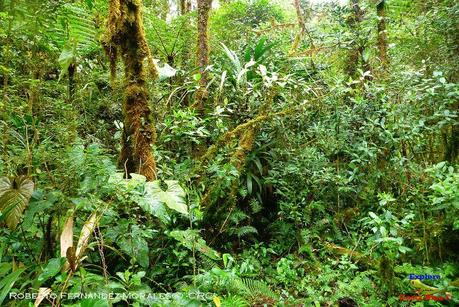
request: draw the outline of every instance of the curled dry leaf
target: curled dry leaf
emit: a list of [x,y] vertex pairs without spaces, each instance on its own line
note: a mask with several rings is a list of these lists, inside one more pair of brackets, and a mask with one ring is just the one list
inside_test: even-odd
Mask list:
[[70,247],[73,247],[73,213],[67,220],[65,224],[62,232],[60,238],[60,253],[61,257],[66,257],[67,253],[67,249]]
[[93,232],[99,220],[100,216],[97,212],[93,212],[90,217],[83,226],[80,235],[77,245],[76,251],[75,254],[76,258],[75,269],[75,271],[78,265],[78,262],[82,260],[83,255],[85,251],[88,246],[91,235]]

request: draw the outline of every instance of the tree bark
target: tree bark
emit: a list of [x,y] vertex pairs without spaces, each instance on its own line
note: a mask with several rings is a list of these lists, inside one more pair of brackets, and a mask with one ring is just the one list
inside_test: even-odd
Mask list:
[[127,174],[136,173],[143,175],[150,181],[156,179],[156,165],[151,148],[156,139],[156,134],[149,104],[149,97],[147,89],[143,60],[148,58],[153,75],[157,75],[154,67],[151,62],[150,51],[145,39],[140,0],[111,0],[107,30],[108,50],[118,50],[123,60],[125,71],[125,95],[123,105],[124,127],[122,142],[122,147],[119,159],[119,166],[124,168]]

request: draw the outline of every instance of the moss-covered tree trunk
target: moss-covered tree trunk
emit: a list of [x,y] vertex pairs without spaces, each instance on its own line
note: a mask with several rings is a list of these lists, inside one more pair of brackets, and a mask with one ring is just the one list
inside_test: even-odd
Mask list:
[[154,180],[156,176],[156,166],[152,151],[152,146],[155,142],[156,134],[149,105],[149,97],[146,84],[146,78],[143,59],[148,58],[153,75],[157,74],[152,64],[150,52],[145,39],[141,10],[142,4],[140,0],[111,0],[107,30],[106,43],[110,58],[117,54],[122,55],[125,71],[125,95],[123,103],[124,129],[122,140],[122,147],[119,159],[119,165],[128,173],[138,173],[144,175],[149,180]]
[[[348,51],[347,58],[345,62],[345,72],[350,78],[355,79],[356,77],[357,70],[359,63],[359,59],[363,50],[358,41],[354,40]],[[363,17],[358,0],[351,0],[350,5],[351,13],[347,21],[347,23],[351,31],[354,32],[354,35],[357,35],[358,29]]]
[[209,63],[209,48],[208,25],[210,9],[211,9],[212,0],[197,0],[198,19],[197,30],[198,30],[197,51],[197,65],[200,69],[201,77],[199,81],[199,88],[196,93],[194,106],[202,113],[204,108],[204,102],[207,98],[208,93],[206,88],[208,80],[207,72],[205,70]]
[[385,6],[386,8],[385,0],[383,0],[378,3],[377,8],[377,15],[378,19],[377,28],[378,32],[377,41],[378,47],[379,59],[384,71],[387,66],[388,62],[387,48],[388,44],[387,37],[385,14]]
[[363,20],[364,14],[363,10],[361,9],[359,0],[351,0],[350,5],[351,13],[347,23],[354,36],[354,40],[349,49],[345,63],[345,72],[350,78],[355,79],[359,78],[357,73],[359,65],[364,72],[370,72],[364,75],[362,85],[365,80],[371,80],[371,69],[368,59],[364,58],[366,45],[362,32],[361,28],[361,24]]

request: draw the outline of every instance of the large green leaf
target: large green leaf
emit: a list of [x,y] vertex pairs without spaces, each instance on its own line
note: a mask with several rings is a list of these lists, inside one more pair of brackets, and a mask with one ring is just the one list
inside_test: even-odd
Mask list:
[[69,41],[64,47],[58,59],[59,64],[61,69],[61,72],[59,78],[60,79],[67,73],[69,68],[71,64],[75,62],[77,54],[76,47],[76,43],[74,42]]
[[130,192],[138,187],[146,183],[146,178],[145,176],[133,173],[130,174],[131,178],[129,179],[125,179],[123,173],[116,173],[111,175],[107,183],[117,186],[121,188],[126,192]]
[[162,222],[166,224],[170,221],[170,217],[167,211],[166,207],[164,203],[160,201],[158,201],[158,197],[154,195],[151,189],[147,188],[144,195],[137,200],[137,204],[144,210],[159,218]]
[[39,276],[38,279],[39,282],[44,282],[58,274],[61,270],[65,263],[66,259],[65,257],[60,257],[62,258],[54,258],[50,259],[47,265]]
[[169,180],[162,182],[158,180],[150,182],[146,182],[145,176],[131,173],[131,179],[124,179],[122,173],[116,173],[109,177],[109,183],[115,186],[122,191],[131,195],[131,199],[137,203],[141,208],[157,217],[166,224],[170,220],[166,208],[166,206],[171,209],[186,215],[188,214],[188,209],[184,199],[186,195],[184,191],[177,181]]
[[222,42],[221,44],[227,57],[230,61],[232,65],[233,73],[234,77],[237,77],[243,69],[243,66],[240,61],[236,53],[230,49],[225,45]]
[[197,251],[214,260],[219,260],[220,258],[219,253],[207,245],[204,239],[199,235],[198,231],[189,229],[184,231],[180,230],[171,231],[170,236],[179,241],[183,245],[191,250],[195,249]]
[[147,241],[143,237],[137,236],[129,236],[121,239],[119,245],[124,252],[133,258],[144,268],[148,268],[149,264],[149,249]]
[[93,9],[94,5],[94,0],[85,0],[87,7],[91,10]]
[[3,276],[7,274],[12,267],[13,266],[9,263],[0,263],[0,279],[3,279]]
[[0,211],[5,217],[7,226],[11,229],[15,229],[21,219],[23,211],[27,206],[34,189],[34,182],[25,176],[20,176],[13,179],[5,177],[0,177]]
[[148,182],[145,184],[145,188],[150,205],[154,208],[159,206],[160,204],[164,204],[171,209],[186,215],[188,214],[188,210],[187,206],[185,202],[185,193],[177,181],[169,180],[164,181],[165,189],[163,190],[161,181],[157,180],[152,182]]

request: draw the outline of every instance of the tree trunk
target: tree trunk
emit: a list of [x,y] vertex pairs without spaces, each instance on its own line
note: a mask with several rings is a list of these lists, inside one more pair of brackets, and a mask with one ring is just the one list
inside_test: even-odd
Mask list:
[[179,5],[179,7],[180,15],[184,15],[186,12],[186,0],[180,0]]
[[[362,70],[365,72],[371,72],[371,68],[368,60],[364,58],[365,48],[365,44],[361,38],[362,34],[360,33],[361,29],[361,24],[363,20],[364,13],[361,8],[358,0],[351,0],[351,7],[352,13],[347,21],[348,25],[352,32],[354,32],[355,38],[354,37],[355,42],[350,47],[345,64],[345,71],[348,76],[353,79],[357,79],[359,77],[357,74],[357,68],[361,65]],[[372,80],[371,73],[369,76],[368,74],[363,77],[362,86],[365,80]]]
[[388,63],[387,48],[388,43],[387,41],[387,37],[385,17],[385,0],[381,0],[377,6],[377,10],[378,22],[377,26],[378,34],[377,39],[379,58],[380,61],[384,71]]
[[[314,42],[310,33],[307,29],[306,26],[304,19],[304,13],[302,9],[300,4],[300,0],[294,0],[293,6],[294,5],[297,17],[297,22],[300,28],[300,30],[295,37],[294,42],[293,42],[289,52],[289,55],[295,55],[296,52],[298,48],[300,42],[305,33],[308,37],[310,50],[314,50],[315,48]],[[311,66],[315,72],[316,68],[316,67],[311,54],[310,60],[311,64]]]
[[72,101],[74,96],[75,90],[75,73],[76,67],[75,63],[71,63],[68,68],[68,91],[69,101]]
[[204,107],[204,102],[207,98],[208,95],[206,87],[207,85],[207,73],[205,70],[209,63],[209,52],[208,31],[208,27],[209,13],[211,8],[212,0],[197,0],[198,9],[198,24],[197,26],[198,30],[197,53],[197,65],[200,69],[201,77],[199,81],[199,88],[196,93],[195,102],[195,106],[202,114]]
[[291,55],[295,54],[296,50],[297,50],[302,37],[303,37],[304,33],[306,29],[302,11],[301,9],[299,0],[294,0],[293,4],[295,8],[297,17],[297,21],[298,25],[300,28],[299,32],[297,33],[289,51],[289,55]]
[[303,13],[300,5],[300,1],[298,0],[294,0],[294,4],[296,12],[297,18],[298,23],[302,31],[304,32],[305,28],[305,24],[303,16]]
[[[353,79],[356,79],[357,68],[359,64],[359,57],[360,59],[363,52],[363,48],[358,43],[354,42],[350,48],[347,57],[345,65],[345,71],[348,76]],[[360,8],[359,1],[357,0],[351,0],[351,7],[352,13],[347,21],[348,25],[353,32],[357,32],[359,26],[363,18],[362,12]]]
[[143,175],[150,181],[156,179],[156,166],[151,147],[155,142],[156,134],[149,104],[149,96],[147,91],[143,60],[148,58],[153,74],[157,74],[151,62],[151,56],[145,37],[141,9],[141,1],[135,0],[111,0],[107,30],[108,50],[117,50],[122,57],[125,69],[125,96],[123,104],[124,128],[122,142],[122,148],[119,159],[120,167],[124,168],[127,174],[132,173],[138,173]]
[[180,0],[180,15],[184,15],[190,12],[191,8],[191,1],[189,0]]

